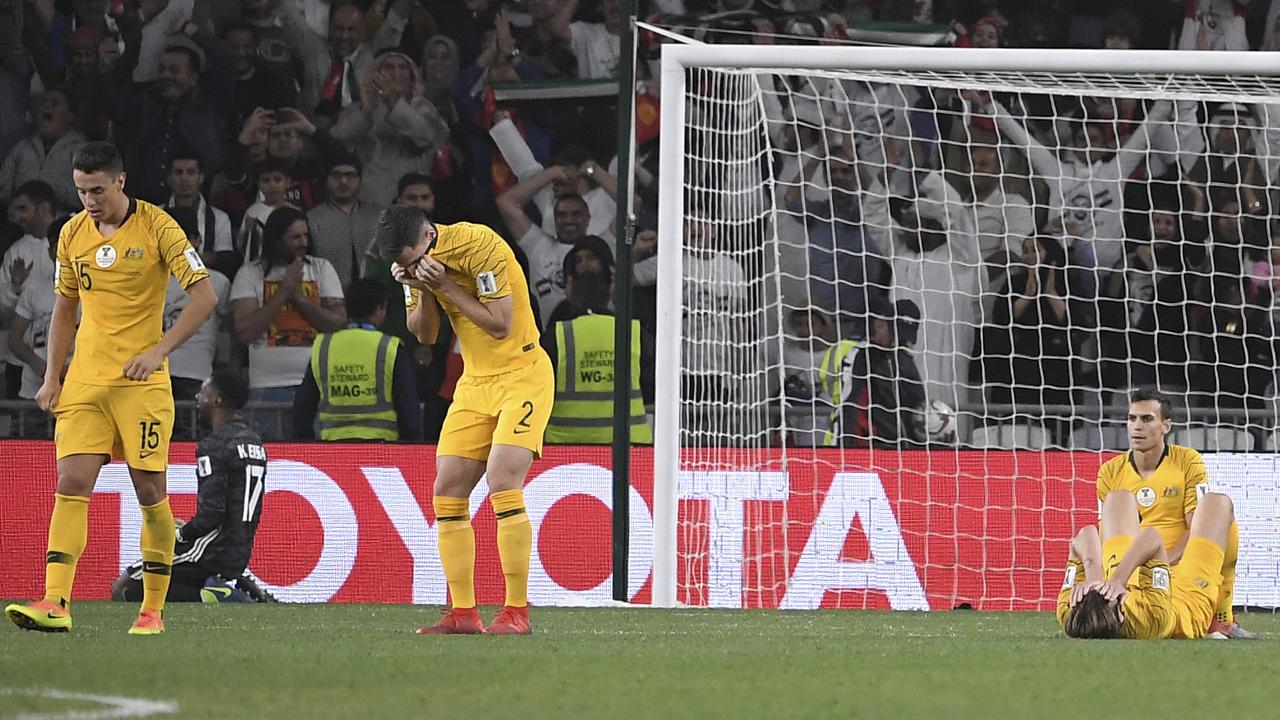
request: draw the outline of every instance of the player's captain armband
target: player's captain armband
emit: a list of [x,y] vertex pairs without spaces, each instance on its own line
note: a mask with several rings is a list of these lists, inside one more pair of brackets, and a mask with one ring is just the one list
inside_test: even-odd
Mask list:
[[497,292],[497,283],[493,272],[487,271],[477,275],[475,279],[478,291],[481,295],[490,295]]
[[1195,486],[1197,500],[1201,499],[1207,494],[1212,491],[1211,490],[1208,483],[1200,483]]
[[207,456],[199,456],[196,460],[196,469],[198,477],[209,477],[212,473],[210,458]]
[[1157,590],[1170,591],[1170,570],[1166,567],[1156,567],[1152,569],[1152,587]]
[[188,247],[183,254],[187,261],[190,268],[193,272],[198,272],[204,270],[205,266],[198,252],[193,248]]
[[1074,586],[1077,573],[1077,567],[1073,564],[1068,566],[1065,576],[1063,586],[1064,589],[1071,588]]

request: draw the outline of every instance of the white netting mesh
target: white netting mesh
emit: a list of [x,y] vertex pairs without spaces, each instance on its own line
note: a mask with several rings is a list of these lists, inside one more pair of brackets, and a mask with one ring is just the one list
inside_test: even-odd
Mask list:
[[[1272,447],[1280,264],[1280,82],[1274,77],[1079,73],[842,72],[698,67],[686,69],[684,259],[678,600],[692,604],[802,607],[807,605],[1044,607],[1066,550],[1043,543],[1094,510],[1090,492],[1100,453],[1055,456],[973,453],[972,448],[1104,450],[1125,447],[1122,406],[1130,389],[1154,385],[1174,396],[1182,422],[1174,440],[1203,449],[1259,450]],[[879,474],[899,526],[821,537],[816,528],[858,525],[854,516],[826,516],[831,494],[846,493],[855,510],[885,500],[841,473],[853,467]],[[916,559],[927,598],[895,584],[894,553],[919,555],[912,534],[929,557]],[[848,577],[812,579],[806,566],[814,552],[829,555]],[[950,544],[935,541],[939,523],[955,527]],[[894,346],[914,333],[913,347]]]

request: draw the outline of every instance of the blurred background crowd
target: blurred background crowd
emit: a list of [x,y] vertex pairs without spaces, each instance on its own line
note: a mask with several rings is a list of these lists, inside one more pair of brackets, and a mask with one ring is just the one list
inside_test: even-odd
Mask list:
[[[310,423],[293,411],[316,336],[355,323],[375,323],[411,352],[422,420],[410,440],[434,440],[462,366],[448,325],[433,345],[421,346],[406,329],[400,291],[371,242],[380,210],[395,203],[419,206],[437,223],[481,222],[504,234],[519,255],[554,360],[554,323],[611,307],[616,288],[618,0],[0,0],[0,200],[7,212],[0,233],[0,351],[8,435],[47,436],[50,424],[29,403],[40,383],[57,221],[79,210],[70,159],[87,140],[110,139],[124,152],[130,195],[167,207],[211,268],[221,305],[209,324],[170,359],[176,399],[188,400],[215,365],[244,367],[256,406],[275,410],[262,424],[267,438],[310,437]],[[1280,165],[1277,106],[1040,96],[865,87],[891,114],[874,119],[875,151],[848,126],[849,143],[830,143],[820,128],[841,123],[822,92],[803,106],[778,87],[779,117],[815,128],[778,146],[779,209],[807,256],[804,310],[783,329],[801,364],[777,394],[819,396],[818,358],[840,339],[871,334],[865,315],[888,302],[912,301],[920,329],[914,348],[928,382],[975,388],[946,398],[954,407],[1011,405],[1013,413],[1043,418],[1051,407],[1155,382],[1217,408],[1262,408],[1274,397],[1280,277],[1280,224],[1275,221]],[[970,47],[1280,50],[1280,0],[640,0],[638,17],[699,41],[762,44],[863,43]],[[630,184],[637,196],[632,297],[640,327],[641,391],[652,404],[657,271],[658,62],[663,35],[641,31],[635,77],[637,151]],[[908,261],[932,254],[955,264],[941,288]],[[931,322],[972,326],[968,337],[946,333],[948,347],[929,347]],[[185,299],[174,286],[165,316],[175,319]],[[1045,432],[1063,438],[1073,429],[1049,424]],[[735,303],[732,288],[711,302]],[[174,438],[199,433],[190,421]]]

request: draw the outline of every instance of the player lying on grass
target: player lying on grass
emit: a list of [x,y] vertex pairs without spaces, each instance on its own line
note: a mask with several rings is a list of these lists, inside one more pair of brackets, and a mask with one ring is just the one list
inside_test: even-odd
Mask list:
[[[1097,496],[1100,503],[1113,491],[1127,491],[1135,496],[1140,525],[1155,529],[1161,537],[1169,564],[1175,565],[1181,561],[1197,509],[1198,498],[1209,489],[1208,475],[1201,455],[1193,449],[1165,442],[1174,418],[1170,401],[1155,389],[1142,389],[1131,396],[1127,419],[1127,431],[1131,451],[1111,459],[1099,469],[1097,480]],[[1225,548],[1225,559],[1213,625],[1208,636],[1218,639],[1255,639],[1255,635],[1239,626],[1235,621],[1232,608],[1235,573],[1239,546],[1237,525],[1231,523]]]
[[1232,502],[1225,494],[1207,493],[1201,498],[1180,564],[1169,567],[1160,534],[1152,527],[1139,527],[1136,497],[1126,491],[1112,491],[1103,502],[1101,529],[1090,526],[1081,530],[1073,540],[1066,577],[1058,598],[1057,617],[1067,636],[1088,639],[1160,639],[1167,638],[1194,639],[1206,636],[1214,619],[1228,534],[1233,518]]

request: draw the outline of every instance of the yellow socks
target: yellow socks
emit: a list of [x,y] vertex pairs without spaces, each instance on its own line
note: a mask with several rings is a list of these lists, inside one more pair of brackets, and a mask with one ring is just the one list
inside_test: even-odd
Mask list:
[[522,489],[492,493],[490,499],[497,521],[497,544],[505,581],[506,595],[505,605],[513,607],[527,606],[528,583],[532,537],[531,525],[525,510]]
[[467,498],[456,498],[437,496],[432,501],[435,512],[439,551],[451,598],[451,607],[459,609],[474,608],[476,604],[474,584],[475,538],[469,515],[469,502]]
[[1215,620],[1230,626],[1234,622],[1233,603],[1233,592],[1239,548],[1239,531],[1237,523],[1233,520],[1229,528],[1228,537],[1222,572],[1222,581],[1217,606],[1215,612]]
[[87,538],[87,517],[89,506],[89,497],[55,494],[55,503],[49,526],[46,562],[46,590],[44,599],[69,606],[78,559],[84,551]]
[[167,496],[160,502],[150,506],[141,506],[142,518],[140,545],[143,568],[143,593],[142,610],[163,611],[169,585],[174,549],[175,525]]
[[1133,542],[1133,536],[1117,535],[1106,539],[1103,544],[1103,563],[1104,579],[1111,579],[1111,578],[1124,555]]

